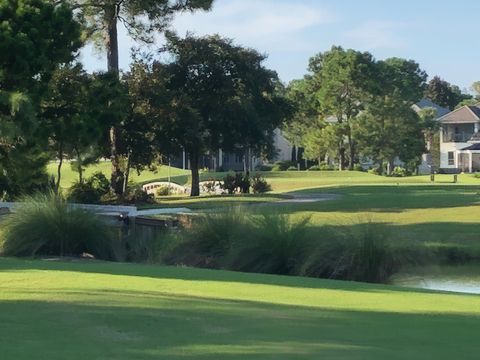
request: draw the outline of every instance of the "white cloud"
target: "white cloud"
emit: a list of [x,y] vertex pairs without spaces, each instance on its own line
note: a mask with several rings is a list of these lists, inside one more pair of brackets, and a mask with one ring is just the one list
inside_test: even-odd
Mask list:
[[360,26],[345,33],[345,36],[348,41],[352,43],[353,47],[369,50],[392,49],[402,49],[407,47],[407,43],[399,34],[405,26],[405,24],[399,22],[385,21],[368,21]]
[[176,18],[172,27],[181,34],[190,31],[199,35],[212,34],[216,33],[233,39],[240,44],[256,47],[264,46],[266,44],[278,50],[282,48],[291,49],[290,37],[310,27],[329,23],[335,21],[335,16],[326,10],[315,6],[309,6],[291,2],[287,3],[273,0],[223,0],[215,2],[211,12],[205,13],[183,14]]

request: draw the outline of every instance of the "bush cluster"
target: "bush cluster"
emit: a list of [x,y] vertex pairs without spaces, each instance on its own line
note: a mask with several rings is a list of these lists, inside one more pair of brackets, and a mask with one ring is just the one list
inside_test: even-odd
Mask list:
[[90,204],[97,204],[101,202],[102,198],[110,192],[110,183],[104,174],[100,172],[96,172],[90,177],[86,179],[82,182],[75,182],[70,189],[67,197],[69,201],[77,203]]
[[394,252],[388,240],[387,234],[375,225],[367,224],[355,230],[344,232],[327,228],[314,229],[309,225],[309,218],[294,221],[288,215],[272,214],[259,214],[247,215],[238,209],[220,214],[208,214],[199,218],[186,228],[174,234],[174,245],[162,258],[168,264],[273,274],[306,276],[372,282],[386,282],[398,269],[400,262],[393,256]]
[[0,251],[2,255],[11,256],[31,256],[42,255],[65,256],[79,256],[85,253],[91,254],[98,259],[111,260],[115,258],[112,247],[112,235],[106,225],[97,215],[69,204],[59,196],[50,194],[48,195],[38,195],[24,199],[23,206],[16,212],[8,216],[3,223],[2,236],[0,243]]
[[275,162],[271,170],[274,171],[286,171],[290,168],[294,167],[296,171],[296,163],[292,161],[278,161],[276,162]]
[[247,194],[252,190],[255,194],[264,193],[272,190],[270,185],[264,177],[259,174],[256,174],[252,176],[238,172],[234,174],[229,174],[223,178],[223,184],[220,186],[229,194],[234,194],[238,192],[243,194]]
[[329,164],[325,162],[321,162],[319,165],[314,165],[312,166],[307,170],[312,171],[331,171],[335,170],[335,169],[334,165]]

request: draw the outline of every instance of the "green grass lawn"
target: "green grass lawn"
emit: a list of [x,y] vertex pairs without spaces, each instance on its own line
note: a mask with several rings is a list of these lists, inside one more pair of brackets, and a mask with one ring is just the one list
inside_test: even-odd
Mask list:
[[[272,186],[274,192],[285,192],[303,189],[346,185],[403,184],[430,184],[430,176],[416,176],[401,178],[394,178],[375,175],[363,172],[349,171],[340,172],[336,171],[283,171],[281,172],[264,172],[263,174]],[[190,171],[163,165],[157,168],[157,171],[144,171],[139,175],[134,171],[131,172],[131,180],[138,183],[144,183],[159,180],[166,181],[170,175],[172,181],[184,186],[190,182]],[[65,163],[62,168],[62,177],[61,184],[63,188],[67,188],[73,184],[78,178],[78,174],[72,170],[69,163]],[[111,170],[110,162],[104,161],[86,168],[85,175],[87,177],[98,171],[102,172],[109,178]],[[463,174],[458,176],[458,183],[465,185],[475,184],[480,185],[480,180],[469,174]],[[201,172],[201,180],[215,179],[221,180],[227,173]],[[453,184],[453,175],[436,175],[436,184]],[[48,173],[56,176],[57,164],[53,162],[48,165]]]
[[[131,172],[130,179],[135,182],[142,183],[157,179],[167,179],[169,175],[173,178],[180,180],[185,184],[188,179],[189,171],[167,166],[159,166],[156,171],[144,171],[139,175],[134,171]],[[69,188],[74,182],[78,180],[78,173],[72,170],[69,163],[64,163],[62,167],[62,171],[61,186],[64,188]],[[94,172],[101,172],[110,178],[111,170],[111,163],[107,161],[102,161],[97,164],[87,167],[84,174],[85,177],[91,176]],[[47,165],[47,170],[50,175],[56,176],[57,172],[57,163],[52,162]]]
[[385,286],[323,280],[165,267],[93,262],[58,262],[0,259],[0,346],[2,359],[73,359],[170,359],[240,360],[260,359],[478,359],[480,323],[480,296],[428,292]]

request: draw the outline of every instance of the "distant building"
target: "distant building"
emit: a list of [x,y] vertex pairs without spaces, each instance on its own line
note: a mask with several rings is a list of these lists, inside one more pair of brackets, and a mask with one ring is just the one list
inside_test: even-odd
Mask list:
[[480,104],[478,105],[461,107],[440,117],[438,120],[441,126],[440,133],[440,170],[444,172],[471,172],[480,171]]

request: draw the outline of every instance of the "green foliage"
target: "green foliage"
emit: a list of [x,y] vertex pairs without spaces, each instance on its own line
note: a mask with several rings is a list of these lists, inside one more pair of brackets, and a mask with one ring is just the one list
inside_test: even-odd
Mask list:
[[295,166],[289,166],[287,169],[287,171],[296,171],[299,169]]
[[443,107],[447,108],[451,110],[455,109],[459,104],[465,101],[469,101],[472,97],[471,95],[465,94],[462,93],[458,86],[453,85],[437,76],[434,76],[430,81],[425,91],[425,97],[431,100],[435,103]]
[[177,245],[173,247],[172,251],[166,255],[165,259],[167,263],[200,267],[213,268],[222,268],[225,264],[225,259],[235,239],[243,233],[248,225],[249,221],[241,209],[232,209],[220,214],[214,213],[202,215],[198,218],[194,218],[192,224],[176,236]]
[[331,171],[335,170],[334,166],[325,162],[320,162],[320,164],[311,166],[308,170],[311,171]]
[[150,204],[155,203],[155,200],[153,194],[149,194],[145,191],[143,189],[141,186],[134,186],[128,188],[126,193],[123,194],[122,200],[125,202],[132,204]]
[[110,184],[108,180],[103,173],[97,172],[83,182],[77,182],[73,184],[69,191],[68,196],[68,200],[76,203],[89,204],[97,204],[101,203],[102,197],[109,193],[110,189]]
[[394,168],[390,176],[395,177],[404,177],[408,176],[408,173],[406,169],[398,166]]
[[297,269],[301,264],[308,248],[307,235],[307,226],[309,222],[308,218],[295,222],[292,221],[289,216],[276,214],[263,214],[258,217],[251,218],[251,224],[248,228],[244,229],[243,236],[236,239],[233,245],[231,253],[228,257],[228,266],[230,269],[247,272],[252,272],[291,275],[296,274]]
[[73,20],[72,10],[66,5],[56,5],[51,2],[40,0],[12,0],[0,2],[0,49],[0,82],[2,91],[31,89],[47,79],[58,63],[66,63],[74,59],[74,53],[81,47],[80,36],[80,25]]
[[272,168],[272,171],[285,171],[289,168],[291,167],[295,167],[295,162],[291,161],[279,161],[275,162]]
[[390,245],[385,228],[374,224],[367,223],[356,229],[349,232],[340,232],[325,228],[316,233],[319,237],[317,245],[303,264],[300,271],[301,275],[356,281],[380,283],[388,282],[389,278],[399,269],[400,261],[394,256],[395,252]]
[[43,151],[47,141],[37,120],[38,102],[42,98],[45,85],[58,64],[71,61],[80,46],[80,26],[72,18],[72,10],[67,6],[40,0],[12,0],[0,2],[0,176],[0,197],[5,196],[11,198],[37,190],[44,190],[47,185],[47,178],[45,173],[46,157]]
[[65,256],[77,256],[87,253],[100,259],[109,260],[113,259],[113,254],[110,245],[110,234],[106,226],[98,216],[87,211],[71,206],[60,197],[50,194],[25,198],[21,207],[14,213],[8,216],[3,224],[3,238],[1,244],[1,253],[6,256],[33,256],[42,255]]
[[272,191],[272,187],[271,186],[263,176],[259,174],[256,174],[251,177],[252,189],[253,193],[256,194],[261,194],[266,193]]
[[237,184],[235,176],[231,174],[227,174],[223,179],[222,189],[226,191],[227,191],[228,194],[233,194],[236,192],[237,188]]
[[[159,130],[165,138],[169,140],[168,148],[184,149],[189,154],[192,173],[192,195],[199,195],[199,156],[206,151],[216,151],[220,148],[226,151],[250,151],[255,154],[268,153],[272,146],[274,130],[285,120],[290,108],[289,103],[280,92],[281,86],[277,74],[264,66],[265,56],[252,49],[246,49],[218,36],[195,37],[190,35],[183,39],[168,33],[167,43],[164,49],[169,55],[169,61],[155,62],[144,69],[149,72],[147,78],[155,79],[157,83],[154,88],[158,93],[168,91],[168,107],[163,103],[156,107],[154,111],[161,112],[169,111],[170,115],[162,117]],[[166,75],[167,87],[162,85]]]
[[244,194],[250,193],[251,182],[249,174],[244,174],[240,172],[237,172],[233,175],[229,174],[223,178],[223,182],[221,186],[223,190],[227,191],[228,194],[233,194],[239,191]]
[[157,187],[156,193],[155,191],[156,196],[167,196],[172,195],[173,192],[171,187],[167,185],[163,185],[158,188]]
[[258,166],[256,170],[264,172],[268,172],[273,171],[273,166],[275,165],[269,164],[263,164],[259,166]]

